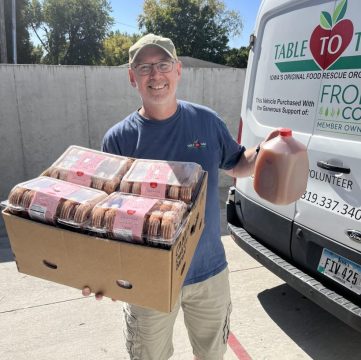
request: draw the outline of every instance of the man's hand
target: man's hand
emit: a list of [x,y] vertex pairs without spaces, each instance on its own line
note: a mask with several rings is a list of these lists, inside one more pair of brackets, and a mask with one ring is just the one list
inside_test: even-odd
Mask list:
[[279,129],[274,129],[276,130],[272,130],[265,138],[263,142],[266,142],[278,136],[280,132]]
[[[90,287],[87,286],[82,289],[82,295],[85,296],[90,296],[92,292],[90,288]],[[103,294],[101,293],[96,293],[95,295],[95,299],[98,300],[102,300],[103,296]]]
[[[255,146],[245,151],[237,164],[233,169],[226,171],[227,174],[233,177],[246,177],[252,175],[254,171],[254,166],[256,161],[257,155],[257,150],[256,152],[257,147]],[[260,145],[278,136],[279,134],[279,129],[275,129],[270,132],[261,143]]]
[[[90,296],[92,292],[90,288],[91,287],[85,286],[82,290],[82,295],[88,297],[86,296]],[[102,300],[103,298],[103,294],[100,292],[95,294],[95,299],[98,300]],[[112,299],[112,301],[117,301],[114,299]]]

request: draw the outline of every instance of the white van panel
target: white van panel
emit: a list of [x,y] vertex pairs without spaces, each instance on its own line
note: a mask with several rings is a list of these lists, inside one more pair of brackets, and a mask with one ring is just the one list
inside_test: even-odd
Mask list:
[[[258,63],[254,62],[257,67],[254,80],[254,89],[250,109],[259,123],[274,127],[289,127],[294,131],[312,134],[314,121],[316,113],[321,79],[307,79],[314,74],[299,70],[311,65],[312,72],[318,69],[315,64],[312,66],[309,59],[312,57],[309,46],[309,35],[312,31],[311,26],[309,32],[305,28],[303,19],[307,18],[312,25],[319,22],[319,13],[324,10],[325,4],[321,4],[295,10],[290,12],[274,13],[272,15],[260,30],[257,37],[257,44],[262,43]],[[327,3],[330,12],[335,4]],[[302,86],[307,82],[308,86]]]

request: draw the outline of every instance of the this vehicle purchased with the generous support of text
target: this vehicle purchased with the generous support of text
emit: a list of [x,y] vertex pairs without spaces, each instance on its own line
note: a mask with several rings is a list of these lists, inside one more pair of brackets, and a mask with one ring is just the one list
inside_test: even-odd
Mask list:
[[231,188],[227,205],[228,227],[237,244],[298,291],[357,330],[361,331],[361,65],[361,2],[357,0],[263,0],[258,14],[248,63],[239,132],[239,142],[248,147],[256,146],[272,129],[282,127],[291,128],[295,138],[307,146],[309,165],[307,189],[299,200],[285,206],[274,205],[260,198],[254,190],[252,177],[237,179],[235,186]]

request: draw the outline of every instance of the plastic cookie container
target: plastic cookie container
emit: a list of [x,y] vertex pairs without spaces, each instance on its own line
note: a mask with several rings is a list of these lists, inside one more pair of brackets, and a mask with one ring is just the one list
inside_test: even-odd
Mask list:
[[97,189],[102,190],[109,194],[117,190],[121,180],[124,175],[129,169],[133,161],[133,159],[127,157],[119,156],[73,145],[68,148],[48,169],[44,171],[41,175],[59,179],[73,183]]
[[166,247],[173,244],[181,230],[187,210],[187,205],[181,201],[153,198],[130,194],[125,193],[115,192],[99,203],[92,210],[90,219],[89,230],[105,237],[131,242],[147,244],[157,246],[163,245]]
[[31,219],[54,225],[59,223],[79,228],[83,228],[87,223],[93,208],[96,204],[107,197],[106,192],[55,179],[42,176],[16,185],[9,193],[8,200],[1,204],[14,214],[31,218]]
[[190,162],[162,161],[138,159],[133,162],[131,167],[127,173],[123,178],[120,185],[120,191],[124,192],[137,194],[159,198],[165,198],[183,201],[188,204],[192,203],[196,187],[201,175],[202,167],[198,164]]

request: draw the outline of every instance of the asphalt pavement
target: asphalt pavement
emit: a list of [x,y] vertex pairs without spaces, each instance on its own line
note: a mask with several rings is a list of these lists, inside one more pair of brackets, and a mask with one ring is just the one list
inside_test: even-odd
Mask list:
[[[92,297],[85,298],[75,289],[19,273],[13,260],[7,237],[0,225],[0,360],[95,360],[128,359],[122,333],[122,303],[104,299],[98,302]],[[224,208],[221,217],[224,243],[229,263],[233,310],[231,320],[231,334],[225,360],[250,360],[301,360],[305,359],[336,360],[359,360],[361,356],[361,334],[357,332],[329,314],[295,291],[239,248],[227,234]],[[192,352],[180,312],[176,322],[174,333],[174,359],[183,360],[192,359]],[[222,192],[222,206],[225,193]]]

